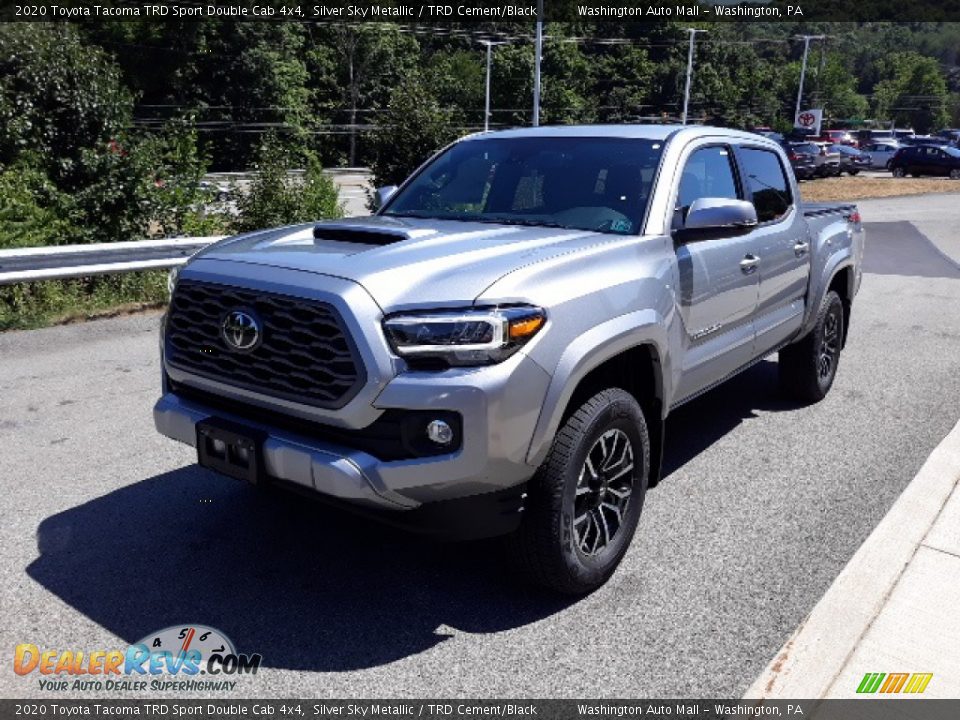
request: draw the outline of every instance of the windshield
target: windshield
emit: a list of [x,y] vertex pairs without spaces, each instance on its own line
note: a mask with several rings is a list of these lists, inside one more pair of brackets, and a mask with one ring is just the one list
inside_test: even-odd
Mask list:
[[662,148],[662,142],[644,139],[593,137],[532,137],[506,138],[489,137],[457,143],[431,163],[388,203],[382,215],[568,228],[619,234],[637,234],[645,210]]

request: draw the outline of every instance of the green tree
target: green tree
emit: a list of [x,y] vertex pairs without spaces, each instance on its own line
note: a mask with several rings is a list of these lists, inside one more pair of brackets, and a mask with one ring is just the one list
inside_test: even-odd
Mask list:
[[393,88],[416,71],[420,61],[417,42],[411,35],[401,33],[397,24],[380,22],[361,24],[327,23],[318,33],[318,39],[332,47],[339,62],[337,66],[339,70],[338,82],[342,90],[341,108],[345,110],[349,136],[348,162],[351,167],[357,164],[360,109],[371,110],[387,101]]
[[909,125],[920,133],[927,133],[943,127],[949,119],[947,108],[949,96],[945,79],[936,60],[911,51],[895,54],[884,62],[884,78],[874,88],[875,111],[878,117],[891,120],[900,126]]
[[255,173],[250,189],[238,202],[239,216],[234,224],[234,231],[243,232],[316,220],[342,217],[343,211],[335,184],[323,171],[319,160],[311,154],[304,157],[306,168],[302,179],[292,178],[290,172],[297,154],[272,134],[265,137],[258,151]]
[[102,50],[84,44],[72,24],[13,23],[0,26],[0,165],[28,166],[41,172],[59,192],[48,199],[60,205],[55,212],[69,220],[74,241],[128,240],[146,232],[150,206],[140,201],[149,193],[149,159],[143,155],[129,131],[133,99],[122,83],[119,70]]
[[450,110],[441,107],[418,79],[412,78],[396,88],[385,111],[380,114],[373,138],[374,159],[371,164],[375,185],[399,185],[420,165],[433,154],[455,138],[457,133],[451,122]]

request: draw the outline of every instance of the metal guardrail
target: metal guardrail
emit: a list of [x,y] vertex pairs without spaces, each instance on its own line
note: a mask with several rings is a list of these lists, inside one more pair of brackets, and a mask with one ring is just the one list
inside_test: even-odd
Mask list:
[[199,237],[124,242],[6,249],[0,250],[0,285],[42,280],[61,279],[107,274],[169,268],[183,264],[194,253],[225,236]]

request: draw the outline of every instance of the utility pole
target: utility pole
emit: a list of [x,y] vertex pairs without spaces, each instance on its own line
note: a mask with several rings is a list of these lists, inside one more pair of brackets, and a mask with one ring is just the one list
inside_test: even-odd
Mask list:
[[485,98],[484,131],[489,131],[489,124],[491,113],[490,105],[491,91],[491,75],[492,53],[492,46],[506,44],[505,42],[495,42],[488,40],[481,40],[480,43],[486,46],[486,71]]
[[535,127],[539,126],[540,106],[541,63],[542,47],[543,2],[543,0],[538,0],[537,7],[535,50],[534,85],[533,92],[533,116],[532,125]]
[[820,40],[825,38],[825,35],[801,35],[794,38],[804,40],[804,48],[801,71],[800,79],[796,103],[795,114],[795,121],[800,111],[808,56],[810,40]]
[[688,28],[689,38],[688,60],[687,65],[683,107],[681,123],[685,125],[687,122],[693,63],[695,39],[697,33],[703,33],[708,32],[705,30],[692,28]]

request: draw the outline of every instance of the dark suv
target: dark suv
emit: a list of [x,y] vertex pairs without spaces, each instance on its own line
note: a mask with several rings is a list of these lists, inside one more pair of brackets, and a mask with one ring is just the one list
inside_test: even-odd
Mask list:
[[893,157],[890,162],[890,168],[894,177],[904,177],[909,174],[915,177],[923,175],[948,176],[954,179],[960,179],[960,150],[947,146],[926,145],[922,146],[913,146],[901,148]]
[[798,180],[806,180],[814,177],[817,169],[816,156],[817,147],[809,143],[802,143],[783,141],[780,143],[787,155],[791,165]]

